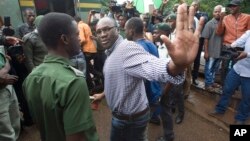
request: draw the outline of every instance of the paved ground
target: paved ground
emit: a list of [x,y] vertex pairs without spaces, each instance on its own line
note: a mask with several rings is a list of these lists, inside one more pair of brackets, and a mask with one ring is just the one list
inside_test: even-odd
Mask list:
[[[194,112],[191,110],[188,110],[187,108],[185,118],[183,123],[179,125],[175,125],[174,129],[176,134],[175,141],[228,141],[229,139],[229,133],[221,128],[212,123],[198,115]],[[98,111],[94,111],[94,115],[97,129],[100,137],[100,141],[109,141],[110,127],[111,115],[105,103],[104,102],[100,104],[99,109]],[[19,141],[40,141],[39,138],[39,134],[34,125],[33,127],[25,128],[25,129],[22,133]],[[162,133],[162,128],[163,127],[150,124],[149,123],[148,134],[149,141],[155,141]]]

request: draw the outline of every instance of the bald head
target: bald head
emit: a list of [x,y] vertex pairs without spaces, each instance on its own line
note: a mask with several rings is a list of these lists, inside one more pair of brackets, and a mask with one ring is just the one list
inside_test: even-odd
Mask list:
[[218,5],[214,7],[214,11],[217,9],[222,10],[220,9],[224,6],[220,5]]
[[222,7],[222,5],[218,5],[214,7],[213,13],[213,17],[217,20],[221,19],[220,18],[221,11]]
[[105,18],[102,18],[98,21],[97,26],[97,27],[103,24],[107,24],[111,26],[116,26],[117,27],[118,26],[116,22],[113,18],[107,17],[103,17]]
[[103,48],[107,49],[113,46],[113,45],[116,41],[119,36],[119,33],[117,27],[118,27],[116,21],[114,19],[107,17],[103,17],[105,18],[100,19],[97,24],[96,27],[96,31],[97,37]]

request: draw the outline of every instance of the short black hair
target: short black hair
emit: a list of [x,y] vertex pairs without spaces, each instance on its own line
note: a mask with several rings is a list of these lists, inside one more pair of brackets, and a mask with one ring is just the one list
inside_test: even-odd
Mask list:
[[62,34],[69,35],[71,32],[72,34],[72,21],[74,21],[74,19],[70,16],[66,14],[62,13],[61,13],[51,12],[53,13],[46,14],[41,21],[38,27],[38,32],[42,40],[48,48],[55,48],[57,45],[58,41],[61,37]]
[[25,16],[27,16],[27,13],[30,11],[34,13],[35,13],[34,9],[30,8],[27,8],[23,11]]
[[142,20],[138,17],[133,17],[129,19],[126,24],[127,24],[127,28],[129,29],[133,29],[136,34],[142,34],[143,33],[144,25]]
[[75,15],[74,18],[77,23],[81,21],[81,17],[79,15]]

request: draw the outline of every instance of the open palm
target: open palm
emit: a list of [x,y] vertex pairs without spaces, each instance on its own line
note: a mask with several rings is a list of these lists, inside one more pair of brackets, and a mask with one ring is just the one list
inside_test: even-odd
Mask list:
[[192,6],[189,8],[189,12],[187,12],[187,5],[184,3],[178,7],[177,15],[177,19],[176,24],[177,22],[176,29],[176,39],[171,42],[166,36],[162,36],[162,39],[166,45],[168,50],[168,52],[175,66],[180,68],[183,69],[185,68],[193,62],[196,56],[198,51],[199,41],[199,37],[204,23],[204,19],[202,17],[200,23],[199,21],[199,26],[200,27],[196,28],[195,33],[193,30],[194,16],[195,12],[193,7]]

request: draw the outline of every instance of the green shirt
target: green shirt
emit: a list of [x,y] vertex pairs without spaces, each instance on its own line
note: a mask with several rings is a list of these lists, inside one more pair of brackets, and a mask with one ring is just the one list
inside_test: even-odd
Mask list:
[[2,69],[5,65],[6,62],[5,57],[5,53],[4,46],[1,46],[0,44],[0,69]]
[[89,94],[85,79],[83,77],[83,73],[71,67],[70,61],[67,59],[62,57],[51,55],[46,55],[43,63],[34,69],[31,73],[25,80],[23,84],[23,89],[26,95],[29,107],[35,119],[40,130],[42,140],[47,141],[65,141],[66,137],[64,136],[84,131],[86,137],[88,141],[97,141],[98,139],[90,105]]
[[33,68],[39,65],[43,62],[44,56],[48,54],[47,49],[43,42],[42,41],[39,35],[36,31],[33,31],[33,32],[26,34],[23,38],[24,43],[23,44],[23,48],[24,54],[26,58],[25,59],[25,65],[29,72],[31,72]]

